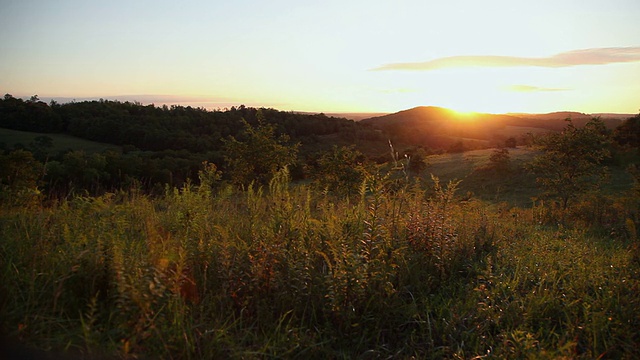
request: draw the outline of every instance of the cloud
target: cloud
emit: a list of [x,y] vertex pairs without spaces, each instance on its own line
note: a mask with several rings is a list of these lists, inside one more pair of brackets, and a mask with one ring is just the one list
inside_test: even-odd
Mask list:
[[519,84],[517,85],[513,85],[505,87],[506,90],[516,92],[545,92],[566,91],[571,89],[561,88],[550,88],[540,87],[528,85],[523,85]]
[[520,57],[491,55],[475,56],[455,56],[439,58],[422,62],[407,62],[386,64],[373,69],[377,71],[390,70],[427,71],[448,68],[481,67],[521,67],[528,66],[554,68],[584,65],[600,65],[617,63],[640,62],[640,47],[613,47],[611,48],[598,48],[575,50],[561,53],[548,57]]

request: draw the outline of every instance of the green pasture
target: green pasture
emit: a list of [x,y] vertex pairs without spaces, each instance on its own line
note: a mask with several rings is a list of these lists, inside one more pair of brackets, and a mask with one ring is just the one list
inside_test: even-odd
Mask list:
[[46,136],[53,139],[53,145],[49,152],[50,154],[54,154],[71,149],[74,150],[82,150],[88,153],[100,153],[109,150],[119,151],[121,147],[114,145],[96,142],[75,137],[63,134],[51,134],[31,132],[22,131],[0,128],[0,144],[4,144],[6,148],[12,148],[19,143],[28,148],[34,141],[37,137]]

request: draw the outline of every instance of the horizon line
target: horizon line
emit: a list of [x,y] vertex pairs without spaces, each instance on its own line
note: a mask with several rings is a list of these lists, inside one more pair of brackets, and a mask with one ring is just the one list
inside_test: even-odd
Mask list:
[[[48,103],[52,100],[65,104],[74,102],[91,101],[97,101],[102,100],[139,103],[143,105],[153,105],[159,108],[165,105],[191,106],[197,108],[202,108],[208,111],[216,111],[240,107],[272,109],[279,111],[307,114],[344,115],[375,114],[390,114],[422,107],[432,107],[465,113],[472,113],[498,115],[521,114],[549,114],[563,112],[581,113],[587,115],[607,114],[624,116],[628,115],[633,116],[640,113],[640,109],[636,112],[605,111],[589,112],[577,110],[561,110],[530,112],[531,111],[514,111],[492,112],[477,111],[473,110],[469,111],[460,111],[455,108],[437,105],[418,105],[393,111],[357,110],[304,110],[286,109],[278,108],[276,104],[269,105],[263,104],[255,104],[239,102],[209,101],[209,97],[201,96],[161,95],[150,94],[128,95],[102,96],[82,96],[84,97],[38,95],[14,95],[7,93],[13,97],[26,101],[32,96],[37,96],[42,101]],[[218,107],[194,106],[204,104],[217,104],[224,105]],[[562,91],[567,89],[549,89],[549,91]],[[173,99],[173,101],[167,102],[167,100]]]

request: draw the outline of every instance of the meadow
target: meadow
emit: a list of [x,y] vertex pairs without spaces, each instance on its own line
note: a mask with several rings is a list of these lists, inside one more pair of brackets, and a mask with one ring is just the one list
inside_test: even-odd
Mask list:
[[82,151],[88,153],[101,153],[109,150],[120,151],[121,147],[119,146],[82,139],[77,137],[64,134],[41,133],[8,129],[0,127],[0,143],[4,144],[7,148],[13,148],[22,146],[27,147],[35,142],[37,138],[45,136],[52,139],[52,147],[46,150],[52,155],[71,150]]
[[[10,341],[38,354],[55,354],[81,358],[445,358],[640,358],[640,251],[636,228],[640,198],[636,188],[627,188],[614,196],[601,193],[584,195],[576,206],[564,210],[549,202],[529,200],[526,207],[464,194],[459,181],[421,180],[389,170],[367,174],[358,194],[346,198],[304,183],[291,183],[287,169],[279,171],[266,186],[251,185],[242,189],[206,180],[206,172],[200,172],[202,182],[177,188],[167,186],[163,195],[149,196],[133,188],[97,196],[75,196],[44,206],[40,204],[0,210],[0,270],[2,331]],[[445,170],[445,158],[432,158],[433,172]],[[459,155],[469,159],[479,159],[474,153]],[[453,168],[465,163],[456,160],[448,165]]]

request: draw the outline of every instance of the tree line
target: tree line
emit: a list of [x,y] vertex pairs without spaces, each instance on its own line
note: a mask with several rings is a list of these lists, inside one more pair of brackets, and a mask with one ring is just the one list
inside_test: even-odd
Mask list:
[[[26,101],[7,94],[0,101],[0,127],[9,129],[50,134],[65,134],[88,140],[120,146],[122,150],[91,154],[71,149],[51,154],[52,137],[41,136],[31,143],[12,147],[0,143],[6,161],[19,161],[18,167],[32,162],[23,158],[31,155],[33,161],[46,165],[46,169],[39,171],[38,183],[51,193],[64,194],[73,191],[87,191],[93,194],[110,189],[126,187],[136,184],[147,190],[160,189],[166,184],[177,187],[189,180],[195,181],[204,161],[215,165],[223,171],[226,181],[245,185],[254,173],[260,182],[267,182],[266,173],[271,173],[285,163],[291,167],[292,176],[298,180],[307,176],[310,170],[306,163],[315,163],[324,150],[331,150],[331,144],[323,139],[331,136],[331,142],[353,143],[359,141],[386,141],[384,134],[370,126],[342,118],[329,117],[323,114],[303,114],[272,109],[240,106],[222,110],[210,110],[177,105],[167,106],[143,105],[139,103],[104,100],[73,102],[62,104],[52,101],[48,105],[35,96]],[[25,153],[9,155],[13,150],[21,150]],[[285,162],[277,151],[284,149]],[[243,161],[234,158],[233,154],[245,157]],[[253,141],[249,149],[243,144]]]
[[379,132],[370,126],[360,124],[348,119],[331,117],[321,114],[303,114],[263,108],[259,109],[244,106],[233,107],[229,109],[209,111],[203,108],[186,107],[178,105],[167,106],[143,105],[137,102],[102,100],[75,102],[63,104],[52,101],[48,104],[39,100],[36,95],[25,101],[7,94],[0,101],[0,127],[11,129],[35,132],[69,134],[80,138],[117,145],[125,145],[141,150],[157,151],[166,150],[185,150],[196,153],[201,153],[221,150],[223,144],[222,140],[237,135],[244,130],[243,120],[252,125],[256,125],[260,119],[264,122],[273,124],[277,133],[286,134],[294,140],[312,143],[317,140],[317,136],[338,134],[348,140],[363,139],[380,139]]

